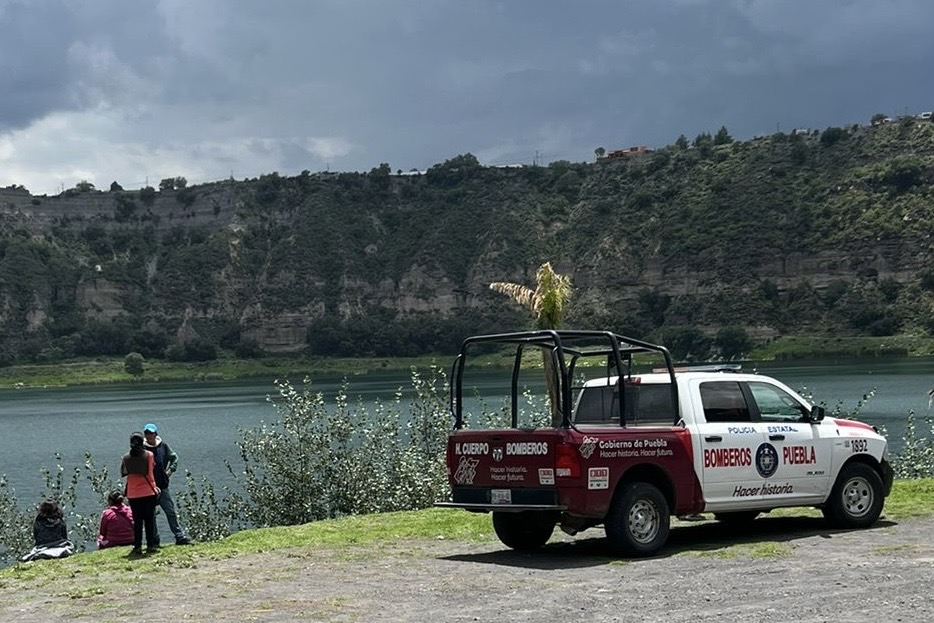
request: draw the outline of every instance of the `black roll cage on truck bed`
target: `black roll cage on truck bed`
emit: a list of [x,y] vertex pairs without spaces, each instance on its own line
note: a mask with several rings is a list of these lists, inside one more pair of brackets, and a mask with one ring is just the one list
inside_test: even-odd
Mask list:
[[[573,397],[572,384],[576,365],[582,358],[601,357],[606,358],[606,378],[617,375],[621,378],[632,378],[634,354],[654,354],[663,357],[666,371],[670,379],[671,403],[675,411],[674,424],[680,419],[678,407],[678,392],[674,367],[669,351],[664,347],[606,331],[578,330],[538,330],[476,336],[465,339],[452,367],[449,408],[455,419],[454,429],[463,429],[463,375],[468,352],[471,347],[483,344],[513,345],[515,349],[511,381],[511,428],[518,428],[518,397],[520,393],[518,385],[523,356],[527,347],[533,347],[550,354],[550,359],[557,374],[553,375],[562,418],[561,427],[567,428],[573,426],[571,419]],[[625,383],[620,383],[619,418],[620,426],[625,427]]]

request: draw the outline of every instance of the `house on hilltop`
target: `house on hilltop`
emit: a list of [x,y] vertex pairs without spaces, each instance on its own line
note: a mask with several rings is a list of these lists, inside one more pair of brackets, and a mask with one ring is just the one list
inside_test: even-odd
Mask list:
[[646,154],[652,152],[644,145],[639,146],[634,146],[622,149],[614,150],[607,152],[603,157],[604,159],[615,158],[622,158],[627,159],[636,156]]

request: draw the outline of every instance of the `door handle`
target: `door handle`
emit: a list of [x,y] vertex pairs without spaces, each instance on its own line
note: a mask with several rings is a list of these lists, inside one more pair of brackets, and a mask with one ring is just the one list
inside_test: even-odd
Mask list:
[[781,434],[774,434],[769,436],[770,441],[781,441],[785,439],[785,435]]
[[705,437],[705,441],[710,442],[719,442],[723,440],[722,436],[716,435],[712,436],[709,436]]

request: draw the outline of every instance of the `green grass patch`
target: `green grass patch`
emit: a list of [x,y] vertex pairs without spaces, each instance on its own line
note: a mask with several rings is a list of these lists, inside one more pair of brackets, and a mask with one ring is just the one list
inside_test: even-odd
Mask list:
[[[888,519],[897,520],[934,515],[934,478],[912,480],[895,480],[890,494],[886,499],[883,511],[883,516]],[[818,509],[807,507],[778,508],[770,512],[768,516],[779,517],[820,517],[821,513]]]
[[784,542],[778,542],[768,541],[766,542],[747,544],[740,546],[740,550],[744,551],[749,558],[760,559],[778,557],[790,555],[794,549],[791,544]]
[[882,555],[889,555],[915,551],[919,548],[914,545],[904,544],[896,545],[880,547],[875,547],[872,551],[877,554]]
[[895,480],[890,496],[886,500],[884,508],[884,514],[887,518],[896,519],[901,519],[931,515],[934,511],[934,478],[912,480]]
[[[422,510],[346,517],[294,526],[244,530],[222,540],[188,547],[167,547],[154,556],[139,560],[128,560],[128,546],[79,554],[59,561],[19,564],[0,570],[0,590],[20,586],[54,586],[66,578],[79,579],[80,586],[65,588],[71,598],[80,599],[105,593],[111,585],[144,585],[160,573],[184,573],[185,568],[196,568],[204,561],[279,550],[289,550],[282,555],[300,558],[316,550],[327,549],[334,557],[353,557],[357,546],[387,546],[406,540],[448,540],[468,542],[495,541],[489,516],[450,509],[431,508]],[[885,507],[884,517],[895,520],[934,514],[934,479],[896,481]],[[786,543],[765,541],[685,552],[691,555],[725,558],[767,558],[788,555],[793,549]],[[771,515],[784,516],[820,515],[815,509],[775,509]],[[422,549],[429,556],[430,546]]]
[[35,387],[53,387],[100,384],[178,382],[229,381],[246,378],[291,380],[298,383],[305,377],[321,375],[350,377],[382,371],[389,372],[409,371],[412,367],[425,370],[434,365],[447,369],[451,359],[426,356],[414,358],[348,358],[302,359],[298,358],[230,359],[194,363],[170,362],[159,360],[145,361],[143,374],[136,378],[125,371],[123,358],[103,358],[51,364],[22,365],[0,368],[0,388]]
[[[0,589],[19,584],[44,585],[68,577],[80,576],[88,581],[105,576],[116,582],[137,583],[142,575],[162,572],[177,573],[186,568],[197,567],[201,560],[224,559],[246,554],[295,549],[298,557],[301,551],[328,548],[336,557],[343,556],[355,546],[393,543],[408,539],[480,542],[494,540],[489,515],[449,509],[431,508],[422,510],[355,516],[309,523],[304,525],[268,528],[240,531],[223,540],[186,547],[168,546],[153,556],[137,560],[128,559],[129,546],[84,553],[53,562],[22,563],[0,570]],[[88,591],[96,591],[98,584],[89,584]]]
[[[48,364],[19,365],[0,368],[0,388],[58,386],[127,383],[229,381],[247,378],[288,379],[297,382],[307,376],[334,375],[351,377],[370,373],[407,371],[414,367],[423,370],[436,365],[447,372],[454,358],[452,354],[401,358],[330,358],[270,357],[259,359],[243,359],[225,358],[213,361],[193,363],[150,360],[144,362],[144,374],[136,378],[125,371],[123,357],[78,360]],[[754,348],[747,358],[749,362],[837,357],[897,357],[934,355],[934,338],[915,336],[869,337],[819,337],[785,336]],[[514,363],[511,351],[477,356],[469,360],[470,367],[483,368],[510,367]],[[542,365],[539,353],[526,353],[525,362],[530,368]],[[657,364],[654,356],[645,361]]]
[[420,510],[355,516],[309,523],[300,526],[267,528],[255,530],[241,531],[222,541],[209,544],[219,554],[276,549],[297,545],[339,547],[396,541],[403,539],[445,539],[474,542],[489,540],[493,538],[489,515],[449,509],[431,508]]
[[868,337],[826,337],[784,336],[755,347],[749,355],[750,361],[764,361],[809,359],[835,357],[849,358],[926,356],[934,354],[934,337],[906,336]]
[[747,559],[761,559],[787,556],[793,553],[793,546],[789,543],[769,541],[735,544],[726,547],[714,546],[705,549],[682,552],[695,557],[711,557],[726,560],[730,560],[742,558]]

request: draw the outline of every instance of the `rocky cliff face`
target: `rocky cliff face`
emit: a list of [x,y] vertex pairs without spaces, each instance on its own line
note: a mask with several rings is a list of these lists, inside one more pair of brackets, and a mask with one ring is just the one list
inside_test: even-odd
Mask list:
[[103,192],[99,191],[81,192],[71,191],[55,196],[33,196],[25,189],[0,188],[0,223],[5,227],[22,228],[36,235],[45,234],[57,226],[79,227],[83,224],[102,223],[112,226],[119,225],[118,209],[122,197],[134,205],[122,222],[138,225],[152,225],[157,231],[165,231],[177,226],[190,227],[194,226],[221,227],[231,224],[236,210],[236,184],[232,182],[218,182],[192,188],[193,201],[187,205],[179,201],[179,190],[155,193],[151,203],[145,203],[137,192]]
[[[695,326],[709,332],[726,325],[739,325],[762,338],[788,331],[890,331],[893,316],[898,329],[921,326],[931,304],[934,262],[929,232],[934,225],[934,154],[908,161],[890,137],[853,134],[853,152],[831,153],[814,138],[739,145],[707,154],[673,149],[623,162],[557,165],[513,170],[485,169],[466,156],[432,168],[425,176],[388,176],[384,173],[277,176],[156,193],[72,191],[53,197],[34,197],[22,189],[0,189],[0,278],[0,342],[14,343],[20,335],[47,332],[51,344],[89,320],[162,330],[174,343],[202,334],[221,344],[232,331],[273,353],[304,349],[308,327],[333,319],[337,331],[354,332],[354,318],[373,318],[376,325],[406,321],[435,332],[439,321],[463,323],[450,330],[473,330],[479,317],[496,330],[514,329],[517,316],[508,302],[487,288],[493,280],[534,284],[535,269],[545,260],[573,279],[574,293],[568,324],[649,332],[672,326]],[[920,140],[934,153],[934,133],[921,129],[911,144],[916,155]],[[876,162],[866,157],[869,139],[890,147]]]
[[[374,279],[372,275],[342,274],[336,281],[336,291],[330,297],[312,297],[288,308],[264,295],[263,275],[242,279],[229,265],[211,276],[213,294],[204,304],[184,304],[184,315],[204,320],[219,317],[236,318],[246,336],[255,340],[267,352],[294,352],[304,348],[309,324],[332,313],[344,319],[378,307],[403,316],[452,316],[504,304],[487,289],[489,282],[506,279],[533,285],[535,265],[513,267],[504,274],[501,267],[478,256],[465,281],[454,280],[439,267],[416,262],[405,269],[399,277]],[[197,199],[189,206],[181,206],[172,196],[158,197],[131,225],[112,222],[114,200],[106,192],[80,197],[44,197],[37,203],[26,193],[0,192],[0,218],[6,227],[27,229],[33,236],[44,236],[63,223],[75,231],[98,222],[116,230],[151,225],[159,233],[177,228],[205,228],[217,237],[244,227],[237,210],[239,200],[233,187],[198,188]],[[714,299],[731,285],[723,279],[722,269],[679,258],[646,257],[639,268],[617,268],[617,258],[588,267],[565,255],[554,260],[558,271],[573,277],[575,304],[605,318],[624,318],[640,307],[639,294],[648,290],[672,297],[701,301]],[[896,242],[855,250],[826,249],[813,253],[794,252],[770,258],[755,267],[756,279],[772,281],[780,294],[806,281],[819,293],[834,283],[886,278],[905,284],[931,263],[927,253],[906,253]],[[114,267],[76,256],[75,262],[85,262],[74,296],[78,309],[88,317],[106,321],[133,313],[140,297],[155,295],[149,289],[160,270],[157,252],[147,257],[145,287],[110,277]],[[48,304],[37,297],[27,315],[27,330],[36,330],[48,317]],[[778,334],[776,327],[754,323],[742,323],[755,335],[762,337]],[[179,313],[164,309],[158,315],[178,337]],[[238,254],[232,249],[225,261],[235,266]],[[285,283],[286,289],[300,285]]]

